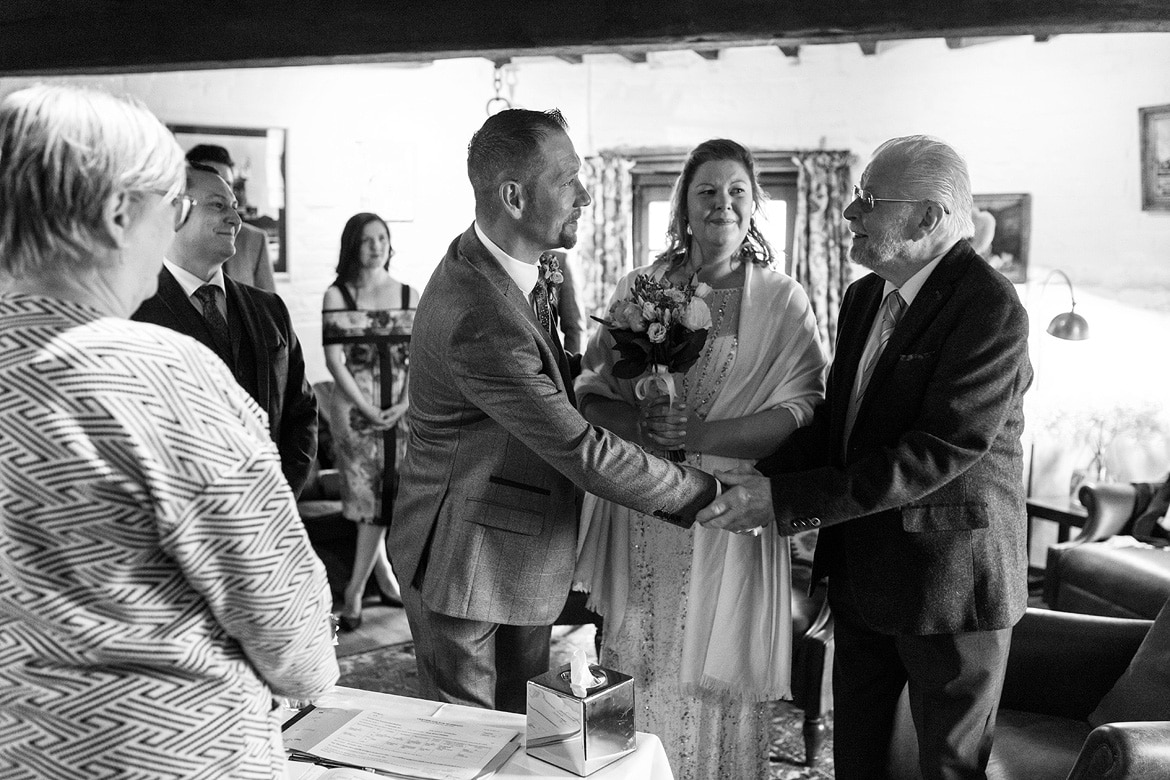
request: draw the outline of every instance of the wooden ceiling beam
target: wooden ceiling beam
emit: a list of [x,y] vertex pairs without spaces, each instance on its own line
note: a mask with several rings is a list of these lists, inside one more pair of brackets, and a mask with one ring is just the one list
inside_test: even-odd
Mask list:
[[871,40],[869,41],[858,41],[858,45],[864,56],[872,56],[876,55],[878,42]]
[[576,0],[353,0],[326,4],[318,0],[256,0],[232,5],[230,16],[194,12],[188,0],[5,0],[0,5],[0,75],[44,75],[367,62],[412,62],[459,57],[501,58],[621,53],[629,59],[645,57],[645,52],[675,50],[712,51],[733,46],[787,46],[946,37],[961,39],[991,36],[1129,32],[1170,32],[1170,3],[1160,0],[1026,0],[941,3],[936,0],[870,0],[845,4],[820,0],[726,0],[722,4],[664,3],[658,0],[583,3]]
[[631,63],[635,64],[646,63],[648,58],[646,52],[623,51],[619,51],[618,54]]
[[718,60],[721,52],[717,49],[708,50],[700,49],[696,49],[695,52],[698,56],[705,60],[714,61]]
[[780,45],[779,48],[784,55],[789,58],[799,58],[800,50],[800,45]]

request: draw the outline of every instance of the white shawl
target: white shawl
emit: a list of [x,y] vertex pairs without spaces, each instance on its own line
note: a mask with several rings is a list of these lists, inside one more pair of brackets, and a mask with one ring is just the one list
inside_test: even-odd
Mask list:
[[[790,697],[791,643],[790,561],[787,539],[768,531],[758,537],[732,534],[695,525],[680,682],[684,690],[700,688],[737,693],[758,702]],[[799,426],[808,423],[813,405],[823,396],[825,357],[817,339],[815,321],[807,296],[797,282],[779,272],[748,264],[738,324],[738,344],[735,360],[710,410],[707,420],[729,419],[778,408],[789,409]],[[629,560],[629,522],[634,512],[587,493],[584,503],[573,588],[590,593],[589,606],[604,616],[606,632],[616,632],[623,621],[631,574]],[[579,399],[588,393],[636,406],[632,381],[613,378],[613,338],[601,327],[590,340],[575,387]],[[688,461],[707,471],[726,470],[740,464],[753,465],[753,461],[692,453]],[[668,266],[659,263],[634,270],[619,281],[612,300],[627,297],[636,274],[665,275]]]

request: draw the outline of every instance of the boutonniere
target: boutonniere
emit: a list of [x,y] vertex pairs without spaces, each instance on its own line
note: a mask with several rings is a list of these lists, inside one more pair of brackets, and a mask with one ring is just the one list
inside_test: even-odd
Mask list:
[[544,282],[551,305],[557,304],[559,294],[559,287],[564,281],[564,276],[561,270],[559,260],[555,254],[547,253],[539,257],[540,280]]

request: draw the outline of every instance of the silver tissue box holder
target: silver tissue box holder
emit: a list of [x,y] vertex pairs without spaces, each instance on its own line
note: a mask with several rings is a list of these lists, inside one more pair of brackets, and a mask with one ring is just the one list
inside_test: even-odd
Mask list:
[[570,665],[566,664],[529,680],[527,684],[527,713],[526,750],[528,754],[580,776],[585,776],[636,750],[634,712],[634,681],[630,676],[596,665],[589,665],[596,684],[589,687],[584,698],[575,697],[570,686]]

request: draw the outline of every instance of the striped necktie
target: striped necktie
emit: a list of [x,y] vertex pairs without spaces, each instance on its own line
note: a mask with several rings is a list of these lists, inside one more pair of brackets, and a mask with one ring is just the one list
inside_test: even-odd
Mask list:
[[906,307],[905,302],[896,288],[888,294],[883,302],[880,312],[881,316],[881,324],[876,345],[861,371],[856,391],[852,397],[847,413],[844,442],[848,442],[859,406],[863,398],[875,367]]

